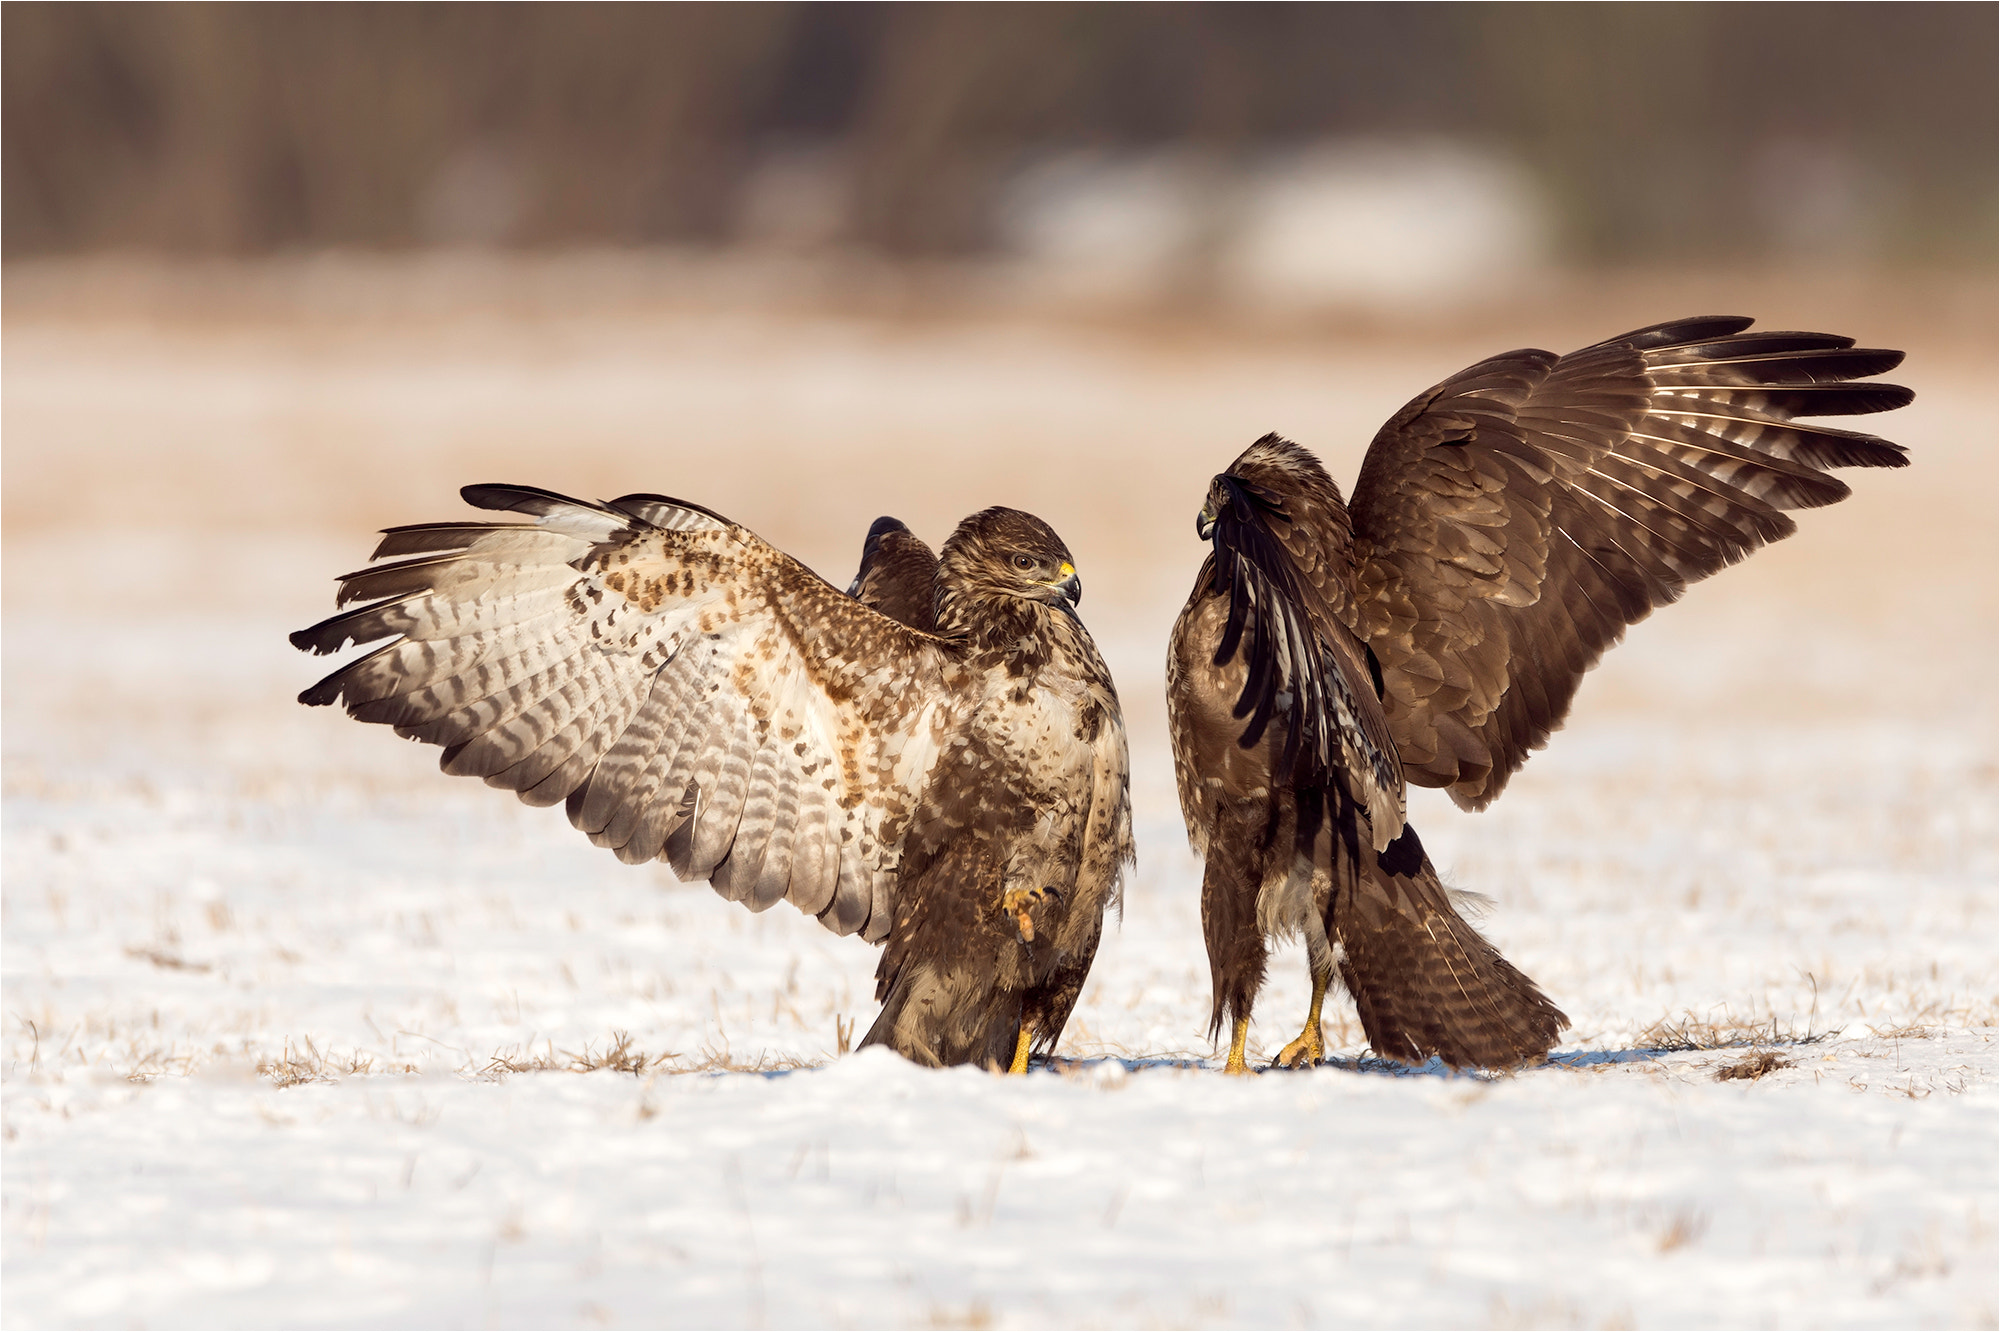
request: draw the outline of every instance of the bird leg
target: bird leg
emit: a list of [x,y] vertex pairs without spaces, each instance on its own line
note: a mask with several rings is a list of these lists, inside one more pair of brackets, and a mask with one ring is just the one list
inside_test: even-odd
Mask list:
[[1249,1028],[1249,1018],[1245,1016],[1237,1016],[1234,1022],[1231,1049],[1223,1071],[1228,1074],[1245,1075],[1252,1073],[1245,1060],[1244,1050]]
[[1321,1020],[1322,1004],[1331,982],[1331,974],[1322,972],[1315,966],[1312,977],[1313,991],[1308,1015],[1300,1035],[1282,1049],[1272,1062],[1272,1067],[1295,1068],[1317,1064],[1323,1058],[1325,1048]]
[[1028,1070],[1029,1056],[1035,1029],[1029,1024],[1024,1022],[1021,1026],[1017,1040],[1017,1046],[1011,1066],[1008,1070],[1009,1074],[1025,1074]]

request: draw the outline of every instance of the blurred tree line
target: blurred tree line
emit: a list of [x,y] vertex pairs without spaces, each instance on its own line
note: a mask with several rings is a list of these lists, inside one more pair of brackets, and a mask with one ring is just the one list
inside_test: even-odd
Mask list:
[[519,244],[729,241],[741,227],[747,182],[773,153],[811,150],[844,190],[836,240],[902,254],[970,252],[992,243],[995,192],[1038,151],[1183,146],[1228,157],[1345,135],[1446,135],[1501,149],[1529,165],[1551,200],[1568,254],[1599,261],[1753,257],[1777,240],[1745,222],[1746,196],[1865,196],[1878,223],[1877,253],[1920,260],[1991,259],[1995,221],[1995,7],[1988,4],[1461,5],[1457,4],[590,4],[59,4],[14,2],[0,8],[4,151],[0,238],[11,256],[125,245],[204,253],[476,239]]

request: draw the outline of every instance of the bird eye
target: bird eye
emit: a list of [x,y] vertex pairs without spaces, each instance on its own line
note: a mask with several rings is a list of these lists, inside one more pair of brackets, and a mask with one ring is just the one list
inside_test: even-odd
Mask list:
[[1012,564],[1018,569],[1024,571],[1032,571],[1035,566],[1035,561],[1030,557],[1024,554],[1017,554],[1012,557]]

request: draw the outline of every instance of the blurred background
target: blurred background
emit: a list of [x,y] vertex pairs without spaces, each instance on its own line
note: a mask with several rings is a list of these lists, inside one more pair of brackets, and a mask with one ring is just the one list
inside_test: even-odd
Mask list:
[[1010,256],[1045,277],[1135,297],[1317,303],[1453,296],[1527,263],[1991,262],[1994,219],[1995,11],[1982,5],[941,5],[783,3],[746,5],[8,5],[4,20],[4,244],[8,258],[119,248],[223,256],[330,247],[672,245],[913,256]]
[[[1331,298],[1394,284],[1430,287],[1536,255],[1598,263],[1857,258],[1930,263],[1992,258],[1995,12],[1980,5],[779,5],[9,5],[5,18],[5,246],[8,257],[122,246],[217,255],[325,246],[695,244],[928,255],[1010,254],[1155,291]],[[1385,275],[1340,252],[1360,241],[1393,248]]]
[[[1523,344],[1566,350],[1670,317],[1727,311],[1907,349],[1917,405],[1873,426],[1910,447],[1914,468],[1851,477],[1857,495],[1641,629],[1582,693],[1583,709],[1823,720],[1854,714],[1982,735],[1977,782],[1993,786],[1996,12],[1990,4],[153,5],[12,3],[0,8],[8,774],[100,761],[123,745],[140,771],[237,735],[246,767],[266,772],[277,736],[311,769],[336,720],[289,702],[325,665],[294,657],[281,635],[331,611],[331,575],[363,562],[371,529],[456,514],[460,484],[503,479],[593,496],[657,490],[714,505],[845,585],[870,519],[893,512],[934,543],[973,509],[1006,502],[1046,516],[1076,550],[1092,594],[1084,609],[1127,695],[1143,805],[1177,855],[1160,717],[1161,645],[1201,556],[1191,525],[1208,477],[1267,429],[1314,447],[1345,485],[1376,427],[1414,394],[1482,356]],[[384,757],[434,785],[428,758],[365,734]],[[104,616],[124,627],[126,650],[102,650]]]

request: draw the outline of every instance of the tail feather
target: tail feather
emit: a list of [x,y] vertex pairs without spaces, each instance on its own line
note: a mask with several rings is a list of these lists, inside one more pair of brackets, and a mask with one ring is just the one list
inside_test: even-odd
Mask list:
[[995,909],[1001,894],[1003,861],[988,839],[963,834],[943,847],[935,858],[906,872],[900,884],[896,915],[877,970],[877,996],[884,1008],[861,1044],[886,1044],[914,1062],[931,1066],[972,1065],[1005,1069],[1010,1065],[1021,1026],[1023,997],[1030,984],[1024,946],[1012,935],[1013,925]]
[[1337,889],[1331,905],[1331,930],[1342,946],[1341,977],[1353,997],[1370,1045],[1382,1056],[1412,1063],[1434,1056],[1453,1067],[1510,1068],[1544,1058],[1569,1020],[1542,992],[1460,916],[1411,828],[1407,829],[1351,886]]

